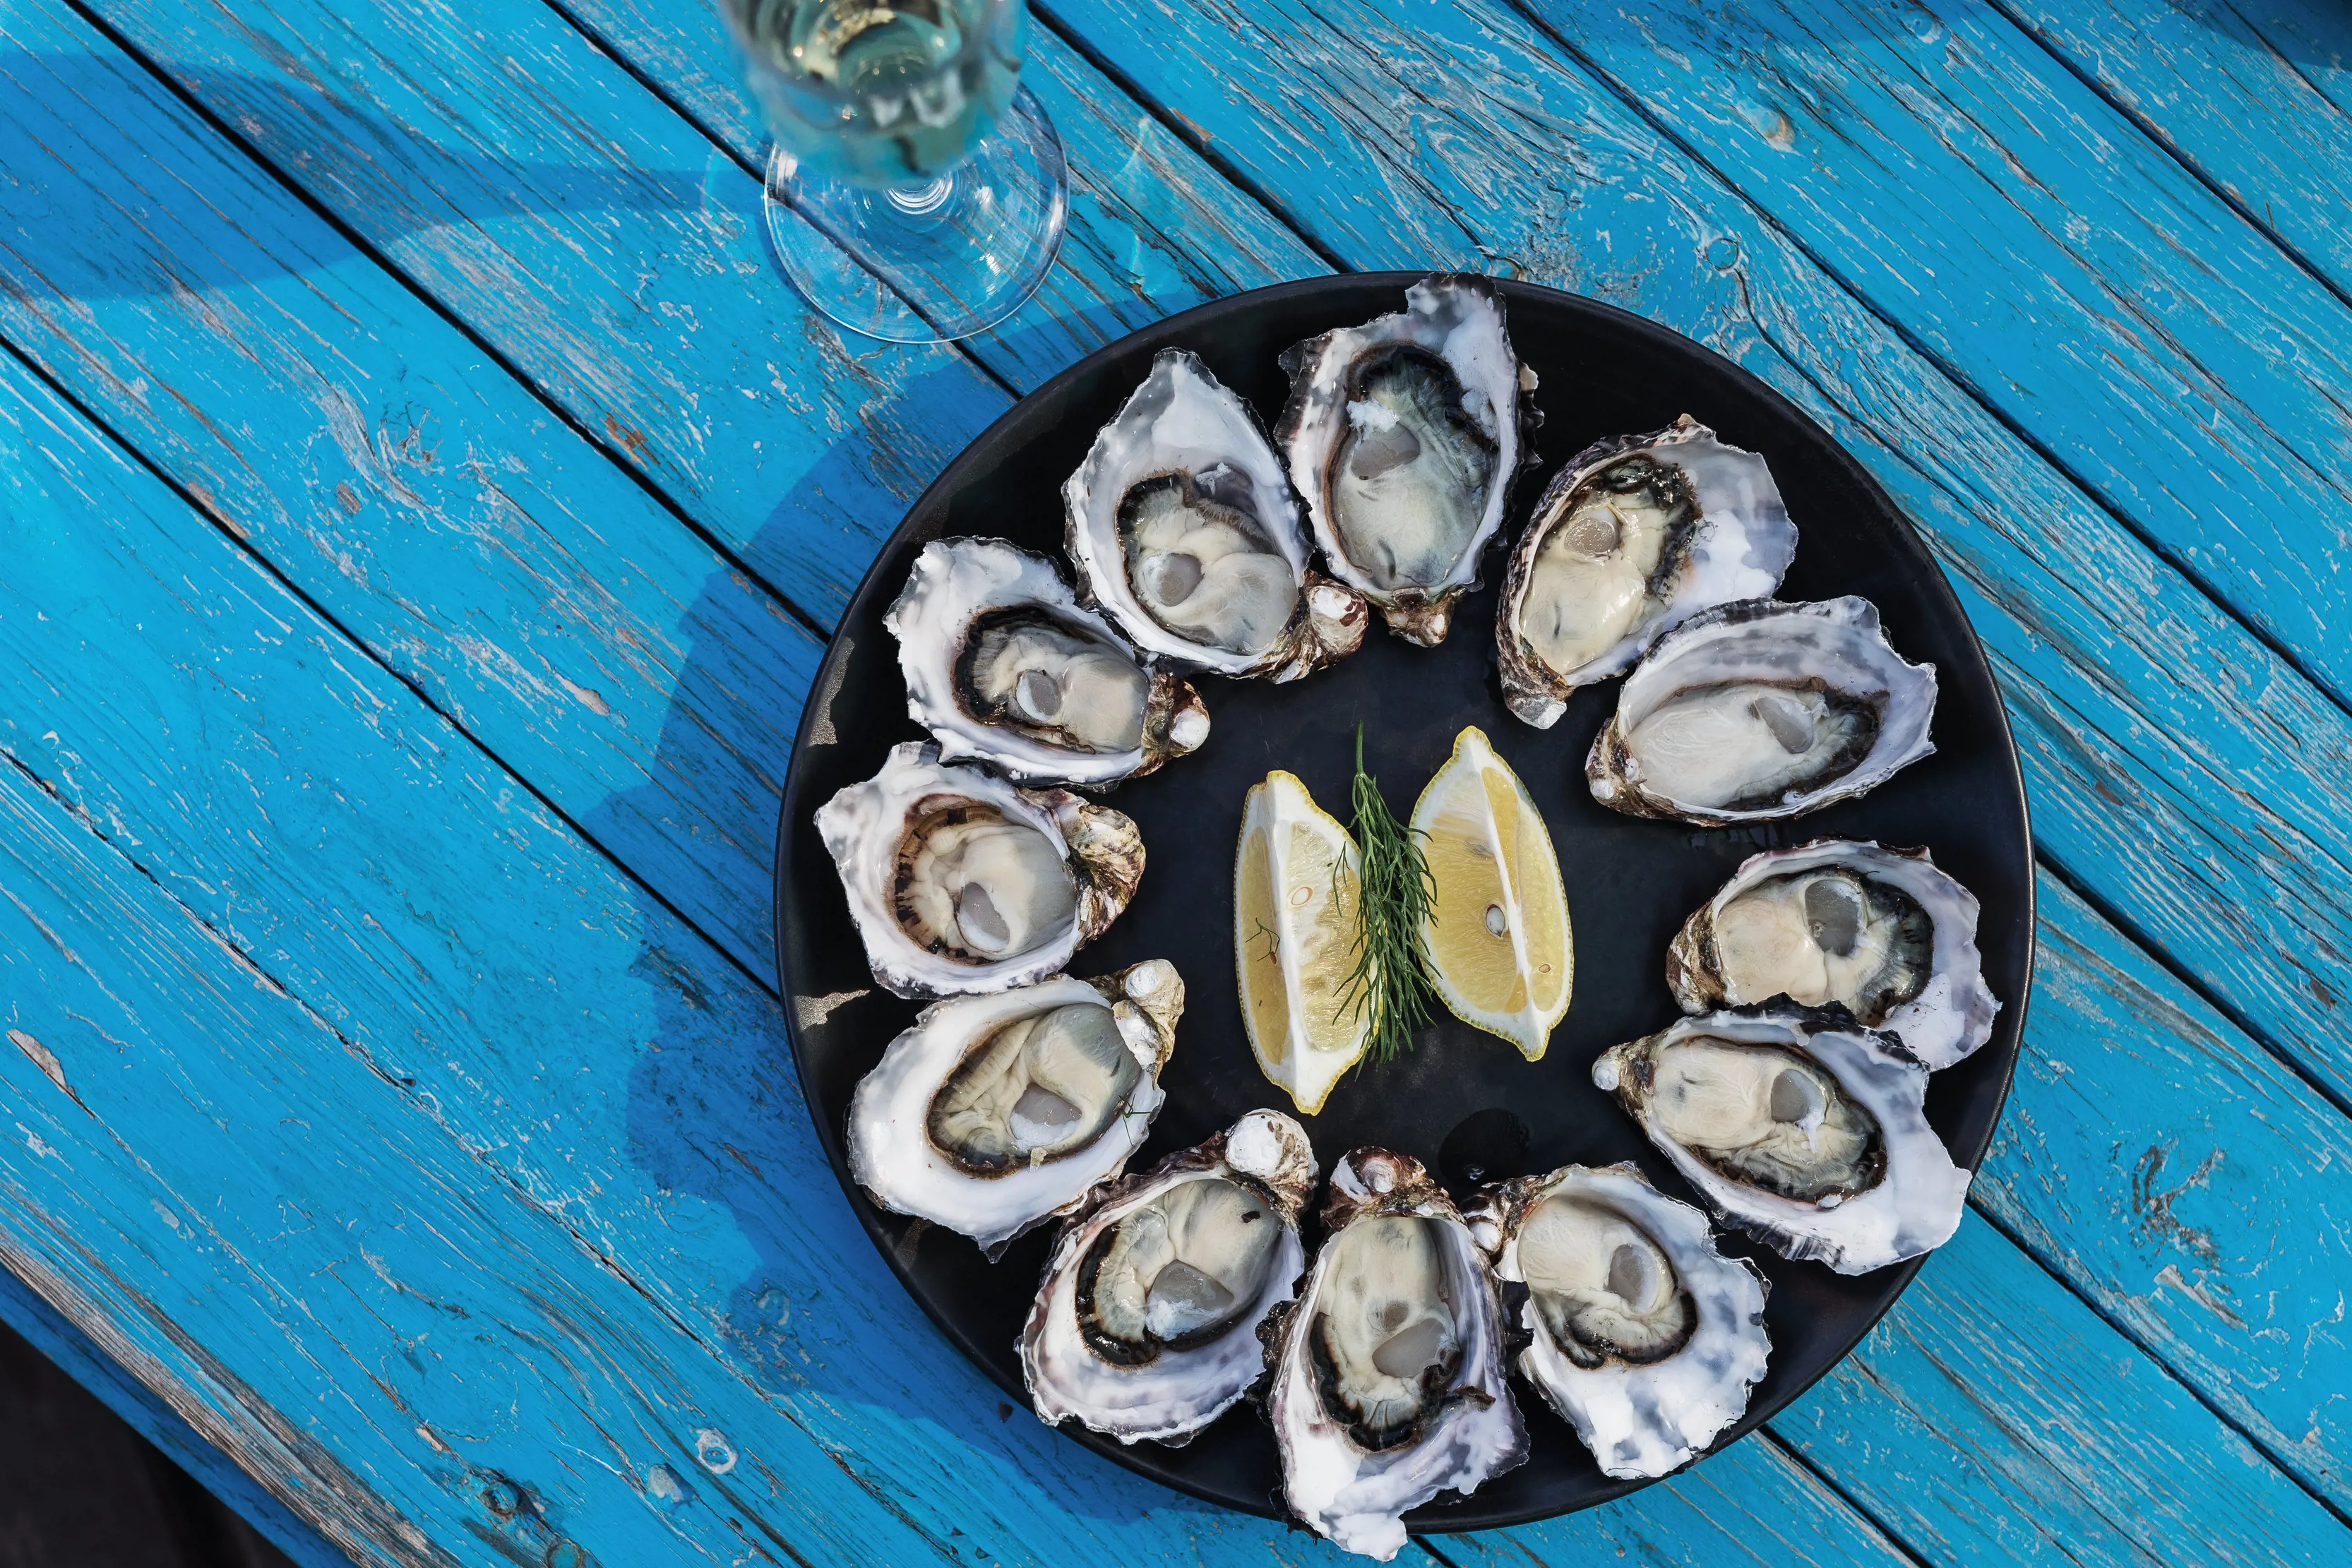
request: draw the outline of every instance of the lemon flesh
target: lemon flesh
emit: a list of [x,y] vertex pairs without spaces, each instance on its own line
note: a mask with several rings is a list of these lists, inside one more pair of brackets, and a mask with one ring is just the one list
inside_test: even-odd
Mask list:
[[1449,761],[1432,778],[1413,809],[1410,827],[1420,833],[1434,891],[1422,936],[1438,989],[1450,1009],[1463,1020],[1513,1042],[1528,1061],[1539,1060],[1570,1003],[1573,967],[1572,938],[1561,873],[1547,828],[1528,792],[1477,727],[1462,730]]
[[1355,1007],[1345,994],[1355,959],[1360,870],[1359,848],[1342,825],[1317,806],[1302,781],[1278,769],[1250,789],[1245,802],[1235,873],[1235,945],[1241,1003],[1250,1046],[1265,1077],[1286,1092],[1302,1115],[1318,1113],[1336,1081],[1364,1054],[1370,1035],[1369,1008]]

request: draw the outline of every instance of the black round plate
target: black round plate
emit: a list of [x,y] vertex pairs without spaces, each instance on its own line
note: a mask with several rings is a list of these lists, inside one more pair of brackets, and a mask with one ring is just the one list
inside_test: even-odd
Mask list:
[[[1396,1063],[1360,1069],[1306,1124],[1324,1169],[1358,1145],[1381,1145],[1421,1158],[1462,1195],[1479,1178],[1632,1158],[1669,1195],[1697,1199],[1588,1075],[1597,1053],[1678,1017],[1662,977],[1663,954],[1681,922],[1752,852],[1834,835],[1924,846],[1983,902],[1979,945],[2001,1012],[1990,1044],[1933,1079],[1927,1111],[1956,1158],[1972,1168],[1986,1150],[2012,1073],[2032,966],[2033,883],[2023,784],[1999,695],[1965,614],[1916,532],[1871,476],[1804,413],[1748,373],[1687,339],[1591,300],[1537,286],[1500,283],[1515,348],[1538,374],[1544,471],[1522,478],[1506,525],[1444,646],[1423,651],[1372,627],[1357,656],[1291,685],[1196,678],[1213,719],[1206,747],[1108,798],[1140,825],[1149,867],[1131,907],[1072,967],[1088,976],[1155,956],[1174,960],[1188,983],[1188,1007],[1163,1082],[1169,1100],[1132,1170],[1219,1130],[1255,1106],[1292,1107],[1255,1068],[1239,1017],[1232,939],[1232,862],[1245,789],[1275,767],[1293,771],[1345,821],[1356,724],[1364,723],[1368,766],[1402,817],[1465,725],[1479,725],[1527,784],[1549,821],[1569,891],[1577,963],[1572,1005],[1539,1063],[1448,1017]],[[1510,716],[1496,685],[1492,615],[1505,555],[1549,469],[1601,436],[1662,428],[1685,412],[1769,460],[1801,535],[1784,600],[1861,594],[1876,602],[1896,650],[1938,668],[1937,751],[1871,795],[1771,829],[1710,831],[1616,815],[1591,800],[1581,769],[1589,744],[1617,700],[1617,682],[1581,691],[1555,728],[1539,733]],[[1059,486],[1164,347],[1193,350],[1272,426],[1287,393],[1276,357],[1298,340],[1399,308],[1413,274],[1336,277],[1269,287],[1198,308],[1101,350],[1023,400],[960,456],[921,498],[877,559],[833,641],[803,720],[784,793],[776,871],[778,959],[797,1062],[820,1137],[877,1246],[940,1327],[1016,1401],[1026,1403],[1013,1345],[1048,1250],[1049,1228],[1030,1233],[992,1267],[970,1240],[874,1208],[847,1176],[843,1123],[854,1087],[918,1008],[874,988],[812,812],[836,790],[876,772],[890,745],[917,737],[884,616],[924,542],[945,536],[999,536],[1058,559],[1064,521]],[[1779,1259],[1733,1236],[1725,1248],[1756,1258],[1769,1279],[1770,1371],[1727,1441],[1776,1413],[1844,1355],[1908,1285],[1916,1262],[1854,1278]],[[1588,1507],[1643,1484],[1609,1479],[1538,1395],[1514,1381],[1532,1436],[1529,1461],[1475,1492],[1407,1516],[1416,1531],[1448,1531],[1503,1526]],[[1268,1427],[1245,1402],[1181,1448],[1120,1445],[1070,1423],[1063,1431],[1123,1466],[1197,1497],[1278,1518],[1279,1463]],[[868,991],[818,1016],[798,1001]]]

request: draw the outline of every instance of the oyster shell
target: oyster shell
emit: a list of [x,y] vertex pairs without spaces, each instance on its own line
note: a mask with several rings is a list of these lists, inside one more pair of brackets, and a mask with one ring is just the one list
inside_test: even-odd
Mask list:
[[1080,607],[1051,562],[1000,540],[963,538],[933,541],[923,549],[884,622],[898,641],[911,717],[933,733],[944,760],[983,759],[1020,782],[1099,786],[1149,771],[1199,747],[1210,730],[1208,715],[1190,684],[1150,667],[1099,615]]
[[1497,615],[1497,648],[1506,701],[1518,717],[1541,729],[1555,724],[1573,689],[1622,673],[1664,632],[1711,605],[1772,595],[1793,557],[1797,534],[1763,457],[1727,444],[1686,415],[1663,432],[1602,440],[1574,458],[1549,483],[1512,553]]
[[1166,349],[1064,486],[1067,549],[1088,602],[1099,605],[1138,647],[1177,668],[1290,681],[1342,658],[1360,645],[1367,613],[1359,594],[1309,570],[1309,549],[1283,467],[1250,410],[1192,353]]
[[1502,302],[1484,278],[1437,274],[1410,287],[1406,310],[1296,344],[1281,356],[1293,387],[1276,437],[1331,571],[1381,607],[1391,631],[1428,647],[1445,640],[1454,602],[1476,582],[1481,555],[1501,523],[1511,486],[1527,457],[1519,409],[1523,371],[1508,341]]
[[1465,1495],[1527,1458],[1527,1431],[1507,1387],[1496,1288],[1486,1260],[1455,1207],[1417,1162],[1382,1149],[1362,1147],[1349,1154],[1333,1171],[1323,1217],[1327,1235],[1295,1304],[1270,1314],[1264,1333],[1274,1377],[1265,1401],[1283,1461],[1286,1496],[1299,1520],[1347,1550],[1388,1561],[1406,1542],[1401,1515],[1450,1489]]
[[1256,1328],[1269,1312],[1291,1299],[1306,1264],[1297,1225],[1318,1172],[1306,1134],[1295,1121],[1278,1112],[1258,1109],[1197,1146],[1173,1154],[1148,1173],[1097,1187],[1060,1233],[1018,1346],[1034,1407],[1049,1425],[1073,1417],[1127,1444],[1144,1439],[1181,1445],[1243,1397],[1265,1371]]
[[1079,1202],[1094,1183],[1118,1175],[1145,1139],[1164,1099],[1158,1082],[1183,1008],[1184,987],[1172,964],[1153,959],[1089,982],[1056,976],[1034,985],[933,1003],[892,1042],[853,1094],[847,1120],[847,1155],[852,1175],[877,1204],[971,1236],[992,1260],[1018,1234]]
[[1689,1462],[1745,1412],[1751,1385],[1763,1377],[1770,1349],[1762,1317],[1769,1285],[1751,1261],[1721,1255],[1703,1213],[1664,1196],[1630,1163],[1600,1168],[1573,1166],[1488,1186],[1465,1210],[1474,1233],[1495,1256],[1497,1277],[1528,1286],[1519,1321],[1529,1340],[1517,1364],[1577,1432],[1606,1474],[1620,1478],[1661,1477]]
[[1717,894],[1690,916],[1668,950],[1666,981],[1685,1013],[1764,1003],[1781,997],[1801,1007],[1843,1006],[1863,1027],[1896,1035],[1911,1055],[1931,1070],[1950,1066],[1987,1041],[2000,1006],[1985,982],[1976,939],[1979,904],[1968,890],[1935,866],[1927,850],[1890,851],[1871,842],[1827,840],[1749,858]]
[[1130,819],[1062,790],[1025,790],[974,768],[942,765],[935,743],[896,746],[874,779],[845,788],[816,811],[816,825],[835,862],[874,975],[884,987],[902,996],[932,997],[1003,990],[1056,972],[1124,909],[1143,873],[1144,848]]
[[1594,740],[1585,768],[1593,799],[1623,813],[1716,825],[1792,817],[1866,792],[1935,748],[1928,737],[1937,693],[1934,666],[1906,663],[1886,643],[1874,606],[1856,596],[1810,603],[1744,601],[1702,612],[1660,638],[1622,686],[1616,712]]
[[1836,1013],[1791,1012],[1719,1012],[1680,1020],[1658,1034],[1609,1049],[1594,1064],[1593,1082],[1614,1094],[1648,1136],[1721,1216],[1791,1260],[1819,1260],[1842,1274],[1862,1273],[1923,1254],[1948,1239],[1958,1224],[1970,1176],[1956,1166],[1923,1113],[1928,1073],[1895,1040],[1859,1029]]

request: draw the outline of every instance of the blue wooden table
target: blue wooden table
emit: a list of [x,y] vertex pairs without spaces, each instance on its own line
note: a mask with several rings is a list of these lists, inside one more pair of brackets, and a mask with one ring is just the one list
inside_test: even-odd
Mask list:
[[900,349],[836,335],[772,271],[759,221],[761,133],[699,0],[0,0],[0,1311],[308,1564],[981,1563],[1332,1563],[1322,1542],[1137,1481],[1012,1408],[928,1326],[853,1222],[799,1100],[767,956],[774,802],[818,650],[877,546],[931,476],[1013,399],[1098,343],[1209,297],[1335,268],[1472,267],[1575,288],[1692,334],[1765,378],[1843,440],[1922,525],[1994,659],[2029,773],[2041,862],[2041,965],[2014,1096],[1960,1232],[1856,1354],[1762,1431],[1669,1483],[1557,1523],[1427,1543],[1444,1563],[2343,1563],[2352,1553],[2352,19],[2336,0],[1728,0],[1625,7],[1560,0],[1049,0],[1028,70],[1070,152],[1074,218],[1058,271],[1013,323],[957,349]]

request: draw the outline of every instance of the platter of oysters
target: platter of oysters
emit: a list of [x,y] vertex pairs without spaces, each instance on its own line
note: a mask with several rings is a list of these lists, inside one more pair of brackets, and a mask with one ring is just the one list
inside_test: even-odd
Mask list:
[[1583,1509],[1706,1459],[1799,1396],[1850,1351],[1958,1226],[2014,1069],[2033,954],[2032,849],[2018,759],[1982,649],[1921,538],[1861,465],[1788,400],[1696,343],[1590,299],[1485,277],[1387,274],[1317,279],[1222,299],[1104,348],[1019,402],[947,469],[889,539],[837,629],[807,706],[785,787],[776,870],[778,963],[797,1066],[820,1136],[876,1247],[945,1334],[1024,1408],[1111,1460],[1198,1497],[1300,1525],[1384,1562],[1414,1532],[1486,1529]]

